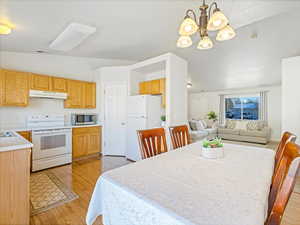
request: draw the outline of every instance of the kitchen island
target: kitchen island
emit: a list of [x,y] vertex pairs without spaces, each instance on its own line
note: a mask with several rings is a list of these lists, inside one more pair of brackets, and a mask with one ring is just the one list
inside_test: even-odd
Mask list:
[[0,135],[0,197],[1,200],[0,205],[0,224],[21,224],[25,225],[29,224],[30,212],[29,194],[30,182],[30,159],[32,144],[21,136],[15,132],[1,132]]

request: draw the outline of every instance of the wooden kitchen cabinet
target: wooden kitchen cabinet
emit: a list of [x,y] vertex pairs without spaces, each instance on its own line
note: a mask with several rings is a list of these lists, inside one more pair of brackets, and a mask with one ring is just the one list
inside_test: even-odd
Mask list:
[[73,128],[73,133],[72,144],[73,142],[72,153],[73,159],[79,158],[82,157],[87,156],[101,152],[101,126],[93,126],[91,127],[83,127]]
[[31,86],[30,88],[34,90],[49,91],[51,91],[51,85],[52,77],[46,75],[32,74],[31,75]]
[[72,158],[76,158],[81,157],[87,155],[87,150],[88,136],[85,134],[73,134],[72,141],[72,150],[73,148],[72,154]]
[[31,140],[31,132],[29,131],[21,131],[17,132],[17,133],[30,142],[31,142],[32,138]]
[[51,91],[58,92],[67,92],[67,80],[63,78],[53,77],[52,78],[51,87]]
[[96,108],[96,83],[91,82],[87,82],[75,80],[68,80],[67,83],[67,89],[68,97],[65,101],[65,108]]
[[162,106],[165,107],[166,103],[166,92],[165,83],[166,79],[164,78],[161,79],[148,81],[140,82],[139,85],[139,94],[143,95],[145,94],[158,95],[162,95]]
[[96,83],[88,82],[86,82],[85,85],[85,107],[83,108],[96,108]]
[[85,93],[85,89],[84,82],[76,80],[68,80],[67,85],[68,86],[67,89],[68,96],[64,104],[66,109],[67,108],[84,108]]
[[19,106],[24,107],[28,105],[29,93],[29,79],[28,73],[10,70],[1,70],[0,73],[0,83],[1,87],[0,92],[0,104],[3,106]]
[[139,94],[144,95],[145,94],[149,94],[150,91],[148,82],[140,82],[139,85]]
[[0,207],[0,224],[16,224],[29,225],[30,215],[30,198],[29,200],[30,192],[30,159],[31,149],[21,149],[10,151],[0,152],[0,200],[1,198]]

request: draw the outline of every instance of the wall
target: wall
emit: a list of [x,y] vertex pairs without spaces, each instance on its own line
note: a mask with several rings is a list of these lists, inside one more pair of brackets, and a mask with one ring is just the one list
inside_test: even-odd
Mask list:
[[126,65],[133,62],[122,60],[116,60],[104,59],[63,56],[44,54],[33,54],[9,52],[0,52],[0,67],[2,68],[18,70],[63,77],[68,78],[89,81],[93,81],[97,82],[97,109],[64,109],[63,104],[63,100],[43,99],[30,99],[29,106],[24,108],[14,107],[0,107],[0,127],[4,128],[7,127],[23,127],[26,123],[26,117],[31,114],[50,113],[59,113],[67,115],[73,112],[101,112],[101,98],[100,89],[101,85],[99,84],[100,80],[97,75],[96,68],[113,65]]
[[224,94],[236,94],[257,93],[260,91],[268,91],[268,121],[269,125],[272,129],[272,133],[271,138],[273,140],[280,140],[281,134],[281,86],[271,86],[267,87],[256,88],[246,89],[241,89],[218,91],[211,92],[191,93],[189,96],[189,119],[194,118],[205,118],[207,113],[210,111],[214,111],[219,113],[219,103],[220,99],[219,95]]
[[300,96],[300,92],[299,88],[300,78],[299,74],[300,70],[300,56],[297,57],[289,58],[282,60],[282,132],[289,131],[293,133],[298,136],[297,143],[300,144],[300,106],[299,102]]

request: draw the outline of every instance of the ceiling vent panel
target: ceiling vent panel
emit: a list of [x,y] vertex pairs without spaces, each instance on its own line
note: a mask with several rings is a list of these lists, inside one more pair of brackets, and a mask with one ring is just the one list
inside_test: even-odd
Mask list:
[[94,27],[89,26],[77,23],[70,23],[67,28],[60,34],[58,36],[49,46],[52,49],[60,51],[69,51],[73,49],[82,43],[87,37],[96,32],[96,28]]

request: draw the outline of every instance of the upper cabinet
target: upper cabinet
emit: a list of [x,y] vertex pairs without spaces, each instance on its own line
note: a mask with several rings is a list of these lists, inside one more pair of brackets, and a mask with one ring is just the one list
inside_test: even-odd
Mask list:
[[52,83],[51,87],[52,86],[51,90],[52,88],[52,91],[59,92],[67,92],[67,80],[63,78],[53,77],[52,76],[52,80],[51,85]]
[[85,108],[96,108],[96,83],[88,82],[86,82],[85,85]]
[[85,93],[85,89],[84,82],[83,82],[76,80],[68,80],[68,90],[67,88],[68,97],[65,101],[65,108],[84,108]]
[[162,106],[165,107],[166,97],[165,82],[165,78],[162,78],[162,79],[146,81],[142,82],[139,83],[139,94],[145,94],[158,95],[162,95]]
[[49,91],[51,91],[51,78],[50,76],[35,74],[31,74],[31,86],[30,88],[34,90]]
[[24,107],[28,105],[29,93],[29,77],[27,73],[17,71],[7,70],[0,70],[0,83],[1,87],[0,92],[0,105],[5,106],[19,106]]
[[27,106],[29,97],[29,90],[51,91],[56,92],[64,92],[69,95],[65,101],[65,108],[96,108],[96,83],[92,82],[88,82],[76,80],[71,80],[63,78],[17,71],[10,70],[0,69],[0,106]]
[[75,80],[67,80],[67,89],[68,97],[66,101],[65,99],[65,108],[96,108],[96,83],[92,82],[86,82]]

